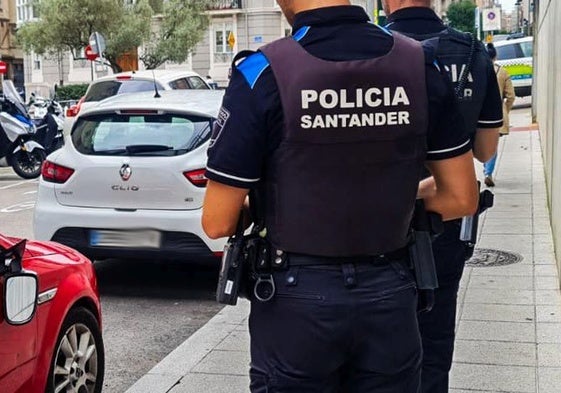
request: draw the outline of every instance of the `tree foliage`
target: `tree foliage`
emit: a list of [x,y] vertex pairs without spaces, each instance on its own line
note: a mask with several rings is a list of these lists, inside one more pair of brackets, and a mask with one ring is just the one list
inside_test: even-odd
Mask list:
[[[26,52],[33,51],[38,54],[52,54],[69,51],[78,59],[83,50],[89,43],[89,36],[94,32],[99,32],[105,39],[107,47],[103,55],[115,73],[121,71],[118,61],[119,57],[144,45],[144,49],[140,57],[147,69],[156,68],[167,61],[176,62],[184,62],[197,44],[202,38],[208,25],[208,16],[203,12],[208,8],[209,0],[138,0],[131,5],[124,0],[35,0],[34,4],[41,19],[24,23],[18,30],[16,37]],[[154,13],[162,16],[160,23],[152,23]]]
[[89,43],[89,36],[96,31],[102,34],[106,41],[107,47],[104,55],[115,72],[121,71],[116,61],[119,56],[141,45],[150,35],[150,23],[153,12],[147,0],[137,0],[134,5],[126,5],[124,0],[37,0],[34,4],[40,16],[38,20],[26,22],[18,29],[16,37],[26,52],[34,51],[39,54],[49,54],[68,50],[78,59],[81,52]]
[[147,69],[151,69],[156,68],[168,61],[178,63],[184,62],[197,44],[203,37],[208,26],[208,16],[203,12],[208,8],[209,0],[169,0],[163,3],[163,16],[161,22],[153,25],[153,30],[151,34],[150,39],[145,42],[144,50],[140,58]]
[[462,31],[475,33],[475,10],[476,6],[472,0],[462,0],[459,2],[455,2],[451,4],[448,8],[446,15],[450,26]]

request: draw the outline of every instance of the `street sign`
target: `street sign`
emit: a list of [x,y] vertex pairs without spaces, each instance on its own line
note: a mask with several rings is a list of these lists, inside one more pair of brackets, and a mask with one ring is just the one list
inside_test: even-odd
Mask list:
[[85,56],[87,60],[93,61],[100,56],[99,55],[99,54],[94,52],[89,44],[85,49]]
[[0,61],[0,74],[5,75],[7,72],[7,63],[3,61]]
[[232,31],[230,31],[227,41],[231,49],[232,48],[233,50],[236,41],[235,37]]
[[101,56],[102,56],[106,48],[105,40],[103,36],[99,33],[97,32],[93,32],[89,37],[89,45],[91,48],[92,52]]
[[482,11],[482,30],[486,31],[501,30],[501,8],[487,8]]

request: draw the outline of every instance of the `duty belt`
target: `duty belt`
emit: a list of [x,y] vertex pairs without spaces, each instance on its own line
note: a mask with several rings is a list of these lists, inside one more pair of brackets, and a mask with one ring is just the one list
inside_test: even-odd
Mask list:
[[282,269],[292,266],[312,266],[316,265],[331,266],[339,268],[341,264],[368,264],[383,265],[398,260],[403,260],[409,256],[408,246],[403,248],[382,254],[371,256],[341,257],[330,257],[314,256],[303,254],[280,252],[276,252],[272,253],[273,259],[271,265],[273,268]]

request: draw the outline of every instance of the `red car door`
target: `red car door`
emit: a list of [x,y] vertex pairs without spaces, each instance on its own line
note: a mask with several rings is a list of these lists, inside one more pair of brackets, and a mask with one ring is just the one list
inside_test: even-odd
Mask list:
[[[9,325],[4,318],[2,306],[0,308],[0,392],[17,392],[32,377],[34,370],[34,362],[37,354],[38,324],[37,326],[38,315],[35,315],[29,323],[22,325]],[[4,288],[4,278],[0,276],[0,304],[3,304]]]

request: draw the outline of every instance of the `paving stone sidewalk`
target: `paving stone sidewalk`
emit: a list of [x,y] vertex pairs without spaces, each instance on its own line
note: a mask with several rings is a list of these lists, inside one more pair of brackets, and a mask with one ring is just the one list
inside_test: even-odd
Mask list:
[[[491,252],[481,254],[480,266],[468,266],[465,271],[459,296],[456,351],[451,376],[451,393],[557,393],[561,392],[561,295],[549,221],[539,135],[537,131],[519,131],[530,125],[529,109],[511,113],[511,122],[518,130],[500,140],[498,161],[495,176],[495,206],[482,216],[478,248],[511,252],[521,260],[515,263],[499,266],[482,266],[494,261]],[[247,330],[248,303],[242,300],[238,306],[225,308],[132,386],[126,393],[248,393],[249,336]],[[482,167],[477,165],[478,176],[482,177]]]

